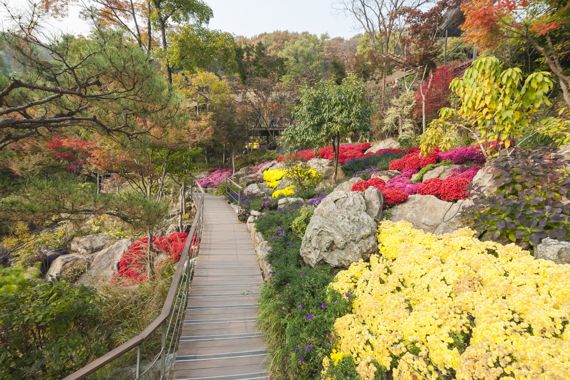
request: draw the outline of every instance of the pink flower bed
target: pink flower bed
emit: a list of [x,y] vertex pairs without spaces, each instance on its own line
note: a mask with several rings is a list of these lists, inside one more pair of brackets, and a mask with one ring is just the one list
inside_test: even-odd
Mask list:
[[483,153],[479,147],[471,146],[466,146],[464,147],[454,148],[449,150],[445,152],[439,153],[439,160],[442,161],[447,160],[451,160],[455,164],[462,164],[468,161],[471,161],[481,163],[485,162],[485,157]]
[[411,177],[418,171],[414,169],[406,169],[403,173],[393,178],[388,181],[387,186],[388,187],[401,191],[409,195],[416,194],[420,185],[419,183],[411,183]]
[[209,173],[209,175],[205,177],[196,181],[204,188],[215,188],[219,186],[223,181],[232,175],[232,169],[215,169]]
[[[318,150],[316,156],[313,149],[301,150],[293,153],[278,157],[277,161],[281,162],[285,160],[307,161],[314,158],[322,158],[330,160],[334,160],[334,152],[332,146],[327,146]],[[339,154],[339,162],[344,163],[349,160],[357,158],[361,158],[367,156],[364,152],[371,147],[371,143],[362,143],[358,144],[341,144]],[[393,149],[385,149],[384,151],[390,151]],[[375,152],[373,154],[377,154],[380,152]]]

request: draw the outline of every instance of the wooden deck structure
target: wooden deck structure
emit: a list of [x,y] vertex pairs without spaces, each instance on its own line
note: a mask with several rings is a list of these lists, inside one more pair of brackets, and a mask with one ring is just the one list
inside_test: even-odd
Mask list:
[[244,224],[238,222],[236,214],[223,198],[206,195],[204,207],[204,227],[200,251],[189,295],[187,308],[172,375],[173,379],[198,380],[225,380],[268,379],[267,364],[268,359],[264,340],[257,327],[258,299],[260,288],[263,281],[250,236]]

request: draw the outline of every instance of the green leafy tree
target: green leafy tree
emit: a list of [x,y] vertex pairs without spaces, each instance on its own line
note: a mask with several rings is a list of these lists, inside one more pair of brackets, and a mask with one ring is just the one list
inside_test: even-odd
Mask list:
[[339,86],[333,81],[322,81],[313,88],[305,88],[302,92],[300,104],[294,109],[295,125],[287,129],[285,133],[285,144],[293,148],[307,146],[312,147],[332,143],[335,163],[334,180],[337,178],[339,154],[341,141],[358,133],[367,133],[370,128],[370,106],[367,100],[363,83],[354,76],[349,76]]
[[171,65],[193,72],[203,69],[218,73],[226,73],[231,74],[237,70],[236,52],[237,46],[232,35],[225,32],[210,30],[204,27],[197,25],[186,25],[181,28],[171,35],[171,44],[168,55]]
[[310,83],[315,83],[324,77],[325,73],[324,46],[325,36],[318,37],[312,34],[307,33],[303,33],[300,38],[288,42],[278,56],[284,59],[285,65],[285,74],[282,78],[285,83],[292,84],[301,82]]

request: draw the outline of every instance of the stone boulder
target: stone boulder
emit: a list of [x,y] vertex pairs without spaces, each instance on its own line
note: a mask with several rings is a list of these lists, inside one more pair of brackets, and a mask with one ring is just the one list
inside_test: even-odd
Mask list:
[[238,184],[245,187],[251,184],[263,182],[263,180],[261,172],[257,172],[257,173],[252,174],[241,177],[238,181]]
[[333,162],[329,160],[321,158],[314,158],[308,161],[307,160],[307,165],[311,168],[317,171],[322,174],[323,174],[324,177],[330,177],[333,175],[334,169]]
[[562,264],[570,264],[570,242],[566,241],[561,241],[549,238],[545,238],[537,247],[535,251],[535,257],[538,259],[542,259],[554,261],[555,263]]
[[101,283],[107,283],[117,274],[118,264],[123,254],[133,242],[129,239],[122,239],[109,247],[95,254],[89,268],[81,277],[78,282],[85,285],[96,286]]
[[464,227],[460,220],[461,212],[467,207],[473,204],[471,200],[462,200],[455,203],[443,201],[431,195],[421,195],[417,194],[409,197],[406,202],[396,206],[391,209],[391,220],[395,222],[404,220],[410,222],[416,227],[430,233],[441,234],[448,233],[460,228]]
[[88,270],[90,258],[80,254],[68,254],[66,255],[62,255],[56,258],[52,263],[46,275],[46,280],[53,281],[63,279],[73,283]]
[[496,167],[491,165],[487,165],[482,168],[475,176],[472,183],[472,188],[478,193],[486,195],[491,195],[504,183],[505,179],[499,179],[502,177],[503,171]]
[[425,173],[422,179],[422,181],[424,181],[430,179],[436,179],[434,178],[444,179],[449,177],[454,169],[461,167],[460,165],[446,165],[442,166],[439,166]]
[[249,185],[244,188],[243,193],[246,196],[260,196],[264,195],[264,192],[257,183],[253,183]]
[[371,178],[379,178],[387,182],[391,179],[401,174],[401,172],[396,170],[382,170],[384,171],[379,171],[371,175]]
[[303,259],[309,266],[314,266],[320,263],[326,263],[334,267],[347,267],[352,263],[365,258],[378,251],[376,240],[377,223],[369,213],[374,214],[373,210],[367,210],[367,203],[364,194],[360,192],[349,192],[335,191],[327,196],[317,207],[304,235],[300,252]]
[[279,183],[275,189],[276,190],[282,190],[294,184],[293,183],[290,179],[284,178],[280,180]]
[[392,138],[388,138],[388,139],[375,143],[364,153],[374,153],[382,149],[399,149],[400,145],[396,140]]
[[381,219],[383,210],[383,196],[381,192],[377,189],[373,187],[368,187],[364,192],[364,197],[366,205],[366,210],[367,214],[371,216],[373,219],[377,220]]
[[82,255],[90,255],[107,247],[114,243],[117,240],[104,233],[100,233],[98,234],[79,237],[74,238],[71,242],[69,251],[72,253],[76,253]]
[[351,178],[348,180],[339,184],[334,190],[334,192],[338,191],[347,192],[351,192],[353,185],[358,182],[362,180],[361,179],[357,177],[353,177],[355,178]]
[[283,197],[285,198],[280,198],[278,201],[278,209],[282,209],[289,206],[296,205],[300,206],[304,205],[304,201],[303,198],[291,197]]

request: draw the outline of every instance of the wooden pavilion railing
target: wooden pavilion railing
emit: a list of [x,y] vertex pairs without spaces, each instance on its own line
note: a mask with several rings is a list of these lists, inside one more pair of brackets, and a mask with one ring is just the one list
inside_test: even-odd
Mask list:
[[[141,333],[106,354],[66,377],[64,380],[95,379],[166,379],[173,363],[181,328],[185,313],[189,288],[193,274],[195,260],[199,252],[203,226],[204,200],[204,189],[197,183],[197,191],[193,191],[193,200],[196,207],[196,213],[180,259],[176,267],[168,293],[161,312]],[[145,348],[152,352],[145,353],[145,357],[152,358],[144,364],[142,354],[145,343],[149,346]],[[158,333],[160,337],[160,345],[157,341]]]

